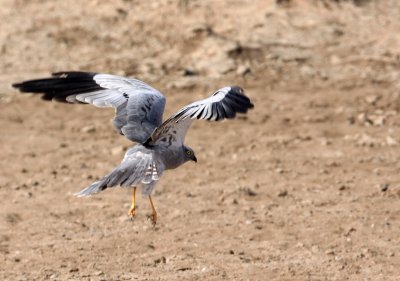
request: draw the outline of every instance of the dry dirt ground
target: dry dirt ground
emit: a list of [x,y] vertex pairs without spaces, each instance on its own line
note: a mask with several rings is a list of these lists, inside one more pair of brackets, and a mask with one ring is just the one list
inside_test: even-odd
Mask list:
[[[0,19],[0,280],[399,280],[400,272],[400,32],[400,1],[281,0],[179,1],[167,0],[147,1],[131,0],[102,1],[0,0]],[[44,76],[59,70],[83,70],[134,76],[155,86],[168,96],[166,116],[192,101],[210,95],[216,88],[234,84],[242,86],[256,106],[247,116],[221,123],[196,122],[189,133],[186,142],[196,151],[199,161],[165,173],[153,197],[160,217],[154,230],[146,217],[150,210],[147,200],[139,197],[139,213],[134,221],[129,221],[130,191],[116,188],[89,198],[75,198],[73,194],[105,174],[118,164],[131,143],[114,132],[111,125],[114,111],[83,105],[68,105],[41,101],[37,96],[18,94],[9,87],[12,82]]]

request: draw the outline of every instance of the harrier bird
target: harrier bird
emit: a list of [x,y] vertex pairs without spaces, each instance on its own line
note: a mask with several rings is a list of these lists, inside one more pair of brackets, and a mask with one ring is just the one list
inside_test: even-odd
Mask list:
[[254,106],[240,87],[230,86],[219,89],[211,97],[189,104],[181,109],[164,122],[162,120],[165,104],[165,97],[157,90],[139,80],[112,75],[86,72],[58,72],[48,78],[26,81],[12,85],[22,92],[43,93],[42,99],[71,103],[93,104],[98,107],[114,107],[116,115],[112,123],[118,132],[137,144],[128,149],[120,165],[115,168],[107,175],[74,195],[81,197],[91,195],[115,186],[133,187],[132,196],[132,204],[128,214],[132,217],[136,215],[135,194],[137,186],[141,187],[143,196],[148,196],[153,213],[149,216],[155,226],[157,219],[157,214],[151,196],[152,191],[165,170],[174,169],[188,161],[197,161],[194,151],[184,144],[185,135],[194,119],[203,119],[215,121],[234,118],[237,113],[245,113]]

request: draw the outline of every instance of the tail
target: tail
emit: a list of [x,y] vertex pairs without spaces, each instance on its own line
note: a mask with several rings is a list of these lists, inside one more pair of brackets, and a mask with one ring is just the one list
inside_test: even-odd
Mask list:
[[108,188],[118,186],[129,187],[134,186],[142,182],[149,175],[146,175],[146,170],[149,169],[153,172],[150,175],[150,179],[157,180],[152,169],[153,166],[151,165],[152,157],[150,153],[143,153],[137,150],[142,148],[136,146],[132,149],[128,150],[124,159],[121,164],[114,169],[108,174],[100,180],[93,183],[89,186],[74,195],[80,197],[88,196],[94,194],[98,193]]
[[137,182],[136,178],[132,180],[131,178],[132,174],[132,170],[122,167],[123,163],[111,172],[100,180],[93,183],[89,186],[78,192],[73,195],[80,197],[89,196],[100,192],[108,188],[119,186],[124,186],[128,187]]
[[91,185],[76,193],[74,195],[78,197],[83,197],[92,195],[100,192],[106,189],[108,187],[105,185],[103,180],[101,180],[91,184]]

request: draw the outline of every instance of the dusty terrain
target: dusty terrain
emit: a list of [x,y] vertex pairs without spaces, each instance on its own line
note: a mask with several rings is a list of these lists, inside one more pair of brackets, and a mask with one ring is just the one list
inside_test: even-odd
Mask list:
[[[1,0],[0,18],[0,280],[399,280],[400,270],[400,34],[400,1],[267,0],[263,1],[166,1],[87,1]],[[90,198],[75,198],[73,194],[103,175],[119,163],[131,143],[112,130],[113,111],[84,105],[68,105],[41,101],[37,96],[18,94],[9,87],[12,82],[40,77],[59,70],[84,70],[133,76],[152,84],[164,93],[168,99],[166,117],[191,101],[207,96],[220,87],[227,85],[241,85],[256,105],[247,116],[221,123],[196,122],[189,133],[186,141],[196,152],[199,163],[189,163],[176,170],[167,172],[159,183],[153,198],[160,217],[154,230],[146,217],[150,210],[147,200],[139,197],[139,213],[134,221],[129,221],[130,191],[121,189],[112,189]]]

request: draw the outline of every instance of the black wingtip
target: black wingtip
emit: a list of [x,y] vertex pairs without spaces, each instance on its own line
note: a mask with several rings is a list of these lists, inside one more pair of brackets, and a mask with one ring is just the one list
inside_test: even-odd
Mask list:
[[29,82],[31,81],[23,81],[25,82],[13,83],[11,86],[15,89],[19,90],[21,93],[25,93],[32,92],[32,90]]
[[51,77],[44,78],[24,81],[12,84],[13,87],[24,93],[33,93],[42,94],[42,100],[55,100],[61,102],[68,102],[67,97],[71,95],[82,93],[87,93],[105,89],[96,83],[96,81],[92,78],[97,74],[92,72],[66,71],[53,73]]
[[13,83],[11,86],[16,89],[20,89],[22,85],[22,83]]
[[249,97],[245,95],[245,93],[244,89],[238,86],[231,86],[231,90],[229,92],[233,94],[239,100],[241,104],[247,107],[247,109],[251,109],[254,108],[254,104],[251,101]]

